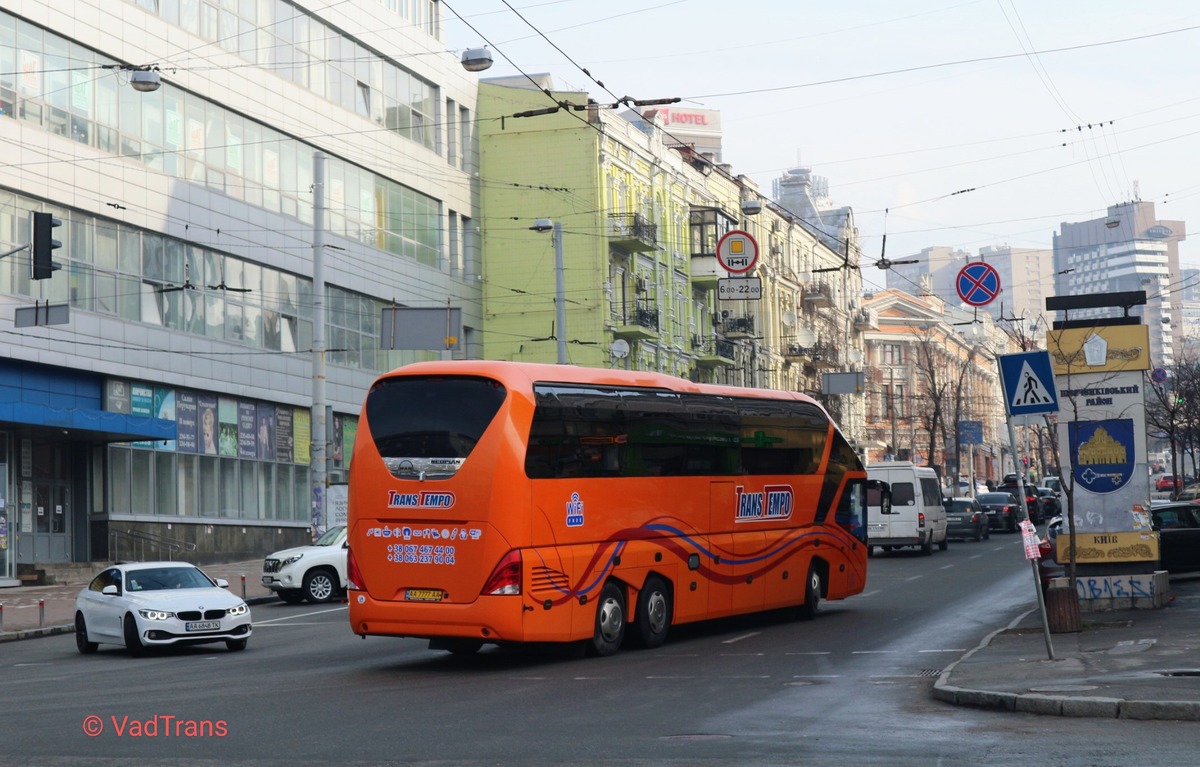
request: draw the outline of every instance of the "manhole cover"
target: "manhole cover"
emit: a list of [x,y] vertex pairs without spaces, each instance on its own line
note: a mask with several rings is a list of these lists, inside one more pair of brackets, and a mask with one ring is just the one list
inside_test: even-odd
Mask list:
[[1030,688],[1030,692],[1077,692],[1088,691],[1098,689],[1097,685],[1052,685],[1048,686]]

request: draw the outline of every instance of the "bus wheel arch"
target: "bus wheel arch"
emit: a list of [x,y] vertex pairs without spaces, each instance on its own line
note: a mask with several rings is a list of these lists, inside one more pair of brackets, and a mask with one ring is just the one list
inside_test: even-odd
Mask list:
[[602,657],[614,655],[619,650],[625,635],[627,610],[626,588],[618,581],[608,580],[604,585],[596,602],[596,607],[593,636],[587,647],[590,654]]
[[673,591],[671,581],[656,573],[651,573],[646,579],[637,595],[637,603],[634,621],[642,648],[653,649],[664,645],[673,617]]

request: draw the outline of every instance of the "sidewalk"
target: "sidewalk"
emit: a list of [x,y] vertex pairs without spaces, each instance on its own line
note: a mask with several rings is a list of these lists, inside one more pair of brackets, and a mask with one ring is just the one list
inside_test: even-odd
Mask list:
[[[75,583],[38,586],[0,588],[0,642],[73,632],[75,598],[88,581]],[[230,592],[243,597],[251,605],[276,599],[270,590],[261,585],[262,559],[248,561],[200,566],[202,570],[212,578],[222,578],[228,581]]]
[[1166,608],[1083,613],[1083,632],[1050,635],[1055,660],[1050,660],[1040,613],[1035,608],[1010,625],[987,636],[981,644],[945,670],[934,685],[934,697],[953,704],[1065,716],[1200,721],[1200,579],[1171,580],[1172,601]]

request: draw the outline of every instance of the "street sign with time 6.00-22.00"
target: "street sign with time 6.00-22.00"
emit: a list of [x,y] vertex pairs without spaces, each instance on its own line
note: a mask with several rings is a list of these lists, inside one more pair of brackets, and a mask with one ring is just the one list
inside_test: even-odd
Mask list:
[[728,278],[718,280],[718,299],[723,300],[757,300],[762,298],[762,283],[760,278],[756,277]]

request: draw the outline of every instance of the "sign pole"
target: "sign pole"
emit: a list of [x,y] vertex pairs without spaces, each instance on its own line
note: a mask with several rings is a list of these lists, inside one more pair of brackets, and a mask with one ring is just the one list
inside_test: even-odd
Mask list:
[[[1050,631],[1047,611],[1044,597],[1041,586],[1037,559],[1030,559],[1040,615],[1042,620],[1044,636],[1049,660],[1055,660]],[[1016,462],[1019,492],[1017,494],[1021,509],[1022,522],[1029,522],[1030,518],[1028,512],[1024,488],[1026,481],[1026,475],[1019,462]],[[1011,445],[1016,446],[1016,436],[1013,420],[1010,416],[1006,421]]]

